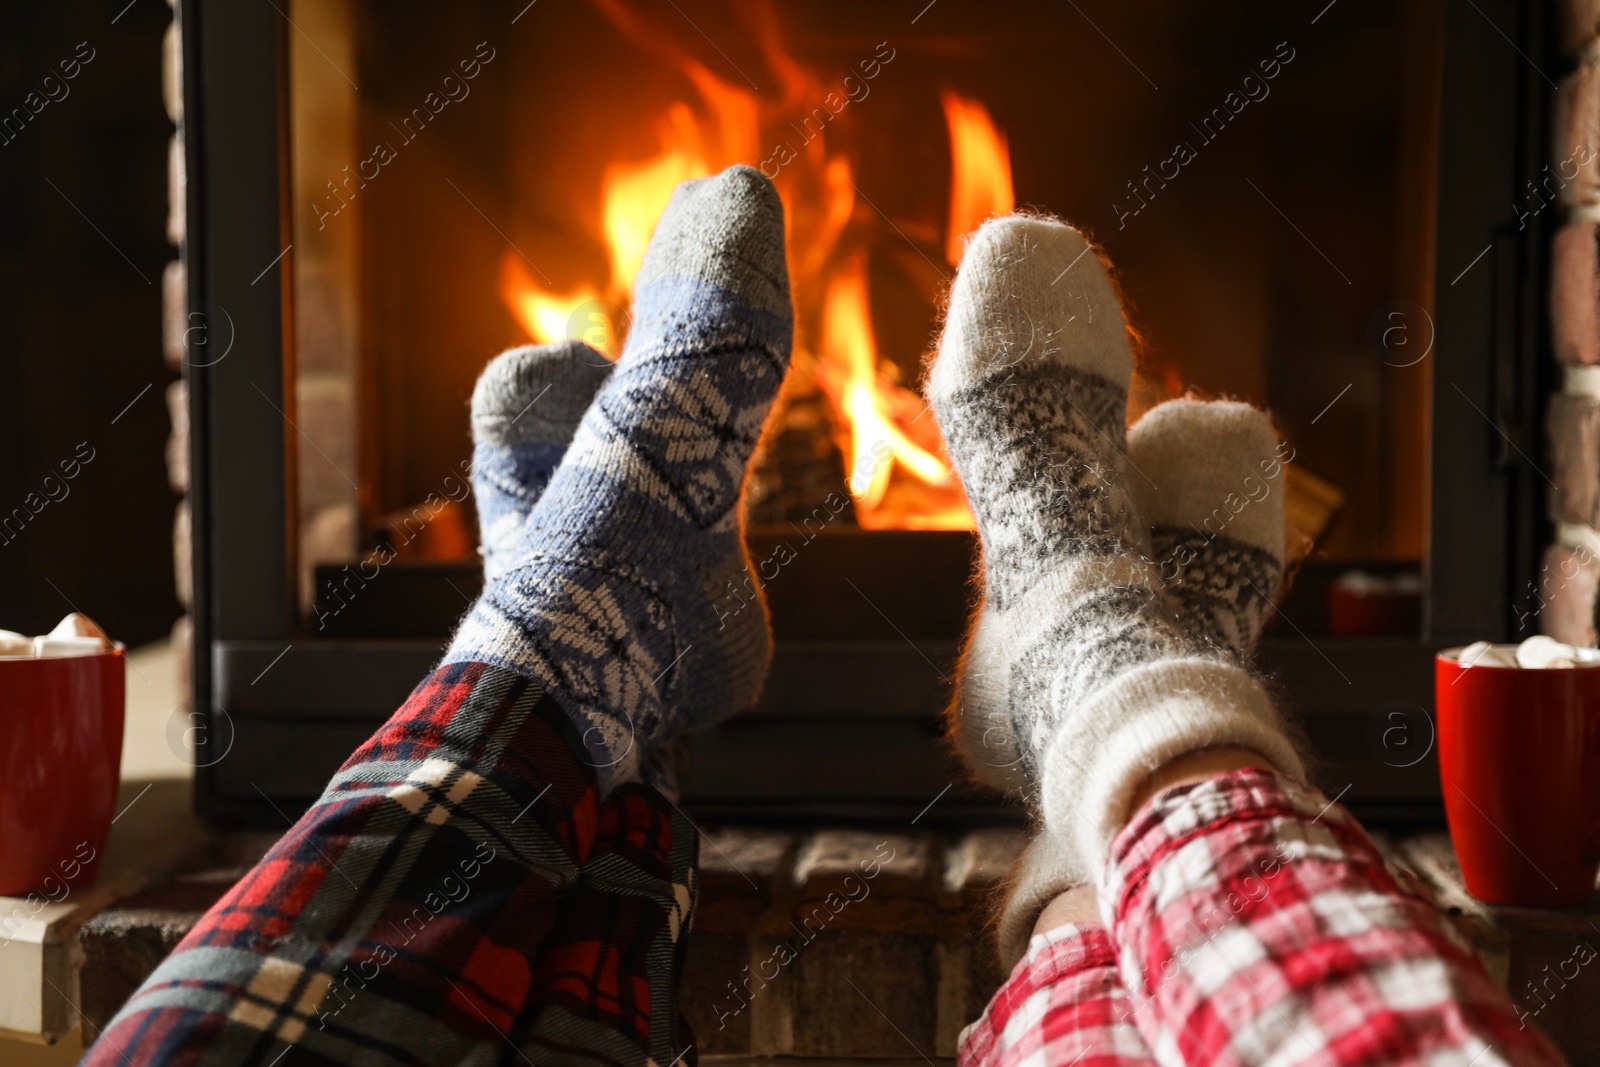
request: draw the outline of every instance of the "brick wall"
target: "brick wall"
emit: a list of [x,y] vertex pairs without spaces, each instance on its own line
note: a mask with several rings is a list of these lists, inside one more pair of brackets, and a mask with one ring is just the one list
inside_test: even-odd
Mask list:
[[1546,550],[1535,586],[1520,597],[1524,619],[1537,611],[1539,631],[1574,644],[1593,647],[1597,644],[1596,609],[1600,593],[1600,470],[1600,0],[1560,0],[1559,13],[1561,45],[1575,60],[1575,69],[1562,80],[1556,97],[1550,169],[1562,184],[1553,192],[1563,222],[1552,243],[1550,297],[1552,347],[1560,366],[1560,390],[1549,402],[1547,423],[1550,469],[1549,515],[1557,528],[1555,540]]
[[[167,238],[178,254],[164,267],[161,283],[164,360],[170,369],[181,372],[191,362],[190,346],[199,339],[189,314],[184,248],[186,235],[186,175],[184,149],[182,56],[179,26],[175,18],[163,38],[162,91],[164,106],[174,128],[169,144]],[[189,398],[186,378],[169,384],[165,397],[172,429],[165,452],[170,486],[185,498],[178,503],[173,526],[174,577],[177,599],[186,613],[191,610],[193,545],[188,498],[189,478]],[[192,656],[192,625],[187,613],[176,622],[171,633],[179,672],[178,688],[183,703],[177,714],[187,714],[191,696],[189,666]]]

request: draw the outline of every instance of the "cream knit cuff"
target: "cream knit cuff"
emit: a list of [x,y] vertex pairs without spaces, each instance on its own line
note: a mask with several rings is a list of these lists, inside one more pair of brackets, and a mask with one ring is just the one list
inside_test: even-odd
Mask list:
[[1304,779],[1304,767],[1260,681],[1243,668],[1226,662],[1197,657],[1154,661],[1128,671],[1111,680],[1065,718],[1045,754],[1042,767],[1042,799],[1045,825],[1063,838],[1084,869],[1097,874],[1103,868],[1112,838],[1134,813],[1129,810],[1134,792],[1149,775],[1180,755],[1229,744],[1254,750],[1285,775]]
[[1058,896],[1089,881],[1084,870],[1075,863],[1047,829],[1041,828],[1016,861],[999,914],[997,926],[997,947],[1000,962],[1005,973],[1009,973],[1026,952],[1039,916],[1048,904]]

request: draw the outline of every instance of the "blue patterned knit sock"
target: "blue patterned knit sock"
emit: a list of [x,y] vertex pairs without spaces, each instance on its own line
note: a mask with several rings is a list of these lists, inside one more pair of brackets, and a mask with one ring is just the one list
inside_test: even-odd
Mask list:
[[658,742],[742,710],[758,696],[771,654],[765,605],[744,600],[756,583],[744,552],[740,501],[748,463],[788,364],[793,332],[780,199],[770,183],[749,167],[736,168],[678,187],[657,227],[635,283],[632,327],[624,354],[581,421],[568,452],[529,516],[509,567],[473,606],[446,655],[446,662],[485,661],[514,669],[544,686],[581,728],[604,790],[632,778]]
[[486,582],[493,582],[509,568],[526,518],[546,488],[573,437],[579,421],[612,368],[604,356],[581,341],[571,340],[555,344],[517,347],[504,352],[489,363],[477,381],[470,404],[474,445],[472,482],[479,523]]

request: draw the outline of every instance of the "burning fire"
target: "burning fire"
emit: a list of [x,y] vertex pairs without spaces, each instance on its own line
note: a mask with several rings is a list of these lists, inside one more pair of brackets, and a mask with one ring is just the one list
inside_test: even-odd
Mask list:
[[885,498],[896,463],[926,484],[937,485],[946,482],[952,474],[948,464],[910,439],[893,418],[888,404],[906,391],[881,379],[870,318],[865,268],[859,259],[848,259],[829,281],[824,303],[823,322],[822,367],[841,375],[844,381],[831,390],[850,427],[849,488],[856,502],[858,521],[876,515]]
[[991,215],[1010,213],[1015,206],[1007,142],[1003,133],[997,129],[983,104],[946,91],[942,96],[952,147],[953,176],[946,250],[947,260],[954,265],[961,261],[963,237]]
[[[637,163],[613,162],[603,172],[600,235],[608,254],[610,276],[604,287],[582,286],[568,293],[550,293],[532,279],[519,253],[508,248],[501,259],[501,297],[526,332],[540,344],[578,336],[614,359],[621,354],[621,337],[609,311],[626,303],[654,226],[678,184],[713,172],[697,120],[687,103],[673,102],[663,118],[658,135],[665,148],[657,155]],[[742,102],[724,98],[718,117],[724,125],[741,123]],[[696,83],[709,76],[702,69]]]
[[[844,241],[876,225],[876,213],[858,215],[853,162],[843,153],[830,152],[820,127],[774,178],[788,213],[791,266],[799,323],[794,365],[833,405],[835,429],[858,524],[866,528],[971,529],[972,517],[923,401],[900,381],[896,363],[880,360],[870,312],[867,260],[861,241]],[[772,13],[763,7],[754,20],[767,61],[782,87],[782,101],[768,102],[711,74],[702,64],[649,34],[622,0],[596,0],[620,30],[666,56],[690,81],[699,101],[673,101],[656,124],[654,152],[640,159],[615,160],[603,171],[599,212],[590,227],[608,255],[609,277],[559,292],[533,278],[519,252],[507,251],[501,263],[500,296],[520,325],[538,343],[579,336],[614,359],[621,352],[620,318],[655,223],[677,184],[742,161],[759,166],[762,120],[798,129],[786,120],[827,95],[827,87],[781,50]],[[951,139],[952,189],[945,239],[947,260],[958,264],[964,235],[992,214],[1010,211],[1014,202],[1006,139],[982,104],[947,91],[941,97]],[[806,325],[820,320],[820,344],[809,343]]]

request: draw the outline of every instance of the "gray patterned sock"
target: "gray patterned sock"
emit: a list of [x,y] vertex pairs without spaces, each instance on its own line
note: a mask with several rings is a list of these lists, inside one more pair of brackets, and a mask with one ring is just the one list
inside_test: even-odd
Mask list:
[[[1267,414],[1242,403],[1173,400],[1152,409],[1128,431],[1129,487],[1145,520],[1153,524],[1150,549],[1176,625],[1185,632],[1247,661],[1285,573],[1284,455]],[[1057,896],[1087,880],[1087,874],[1047,832],[1033,838],[1012,872],[997,923],[997,943],[1002,963],[1008,971],[1024,953],[1040,912]]]
[[1126,399],[1132,364],[1119,300],[1103,266],[1080,235],[1058,221],[1014,215],[988,223],[969,239],[973,266],[959,272],[927,391],[978,521],[984,560],[985,598],[968,635],[947,716],[948,734],[979,780],[1030,805],[1037,799],[1038,765],[1030,760],[1028,737],[1033,718],[1015,708],[1011,676],[1013,657],[1004,650],[1024,620],[1011,606],[1022,590],[1058,581],[1070,556],[1089,568],[1111,568],[1149,553],[1149,541],[1120,469],[1126,452]]
[[1152,525],[1152,556],[1182,628],[1246,659],[1250,655],[1283,581],[1286,551],[1284,460],[1292,453],[1280,445],[1268,414],[1242,402],[1178,399],[1153,407],[1129,432],[1129,458],[1139,471],[1128,481],[1140,511]]
[[571,340],[554,344],[522,346],[505,351],[490,361],[478,379],[471,399],[471,419],[474,448],[472,480],[480,527],[480,550],[484,556],[485,581],[494,581],[510,566],[527,516],[543,493],[572,440],[580,420],[613,367],[602,354],[580,341]]
[[1082,870],[1098,871],[1110,836],[1121,826],[1132,793],[1149,773],[1183,753],[1218,745],[1247,746],[1287,773],[1301,774],[1301,764],[1260,684],[1226,654],[1177,627],[1148,554],[1147,534],[1124,477],[1125,409],[1131,362],[1119,301],[1103,266],[1079,233],[1057,221],[1015,216],[989,222],[972,238],[953,288],[945,330],[929,377],[928,394],[976,517],[983,547],[985,600],[961,665],[960,700],[1003,709],[1020,759],[1007,773],[1037,784],[1046,828]]
[[751,611],[727,609],[725,589],[750,587],[741,502],[748,464],[789,363],[793,334],[781,200],[772,184],[751,167],[734,166],[718,175],[680,184],[658,223],[635,281],[632,323],[624,353],[579,422],[575,437],[524,524],[508,568],[487,586],[457,631],[443,662],[483,662],[504,666],[534,681],[568,712],[592,755],[602,793],[634,777],[658,744],[752,705],[765,681],[772,644],[760,595]]

